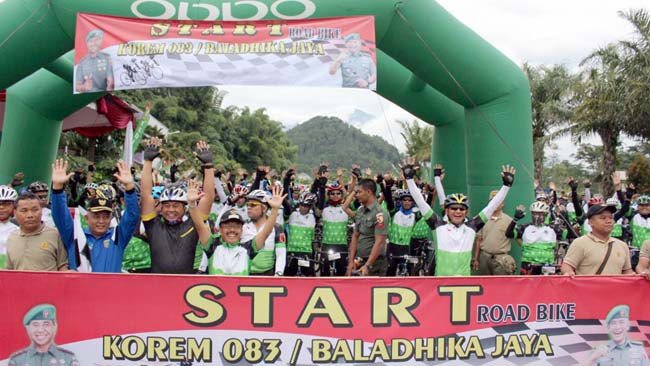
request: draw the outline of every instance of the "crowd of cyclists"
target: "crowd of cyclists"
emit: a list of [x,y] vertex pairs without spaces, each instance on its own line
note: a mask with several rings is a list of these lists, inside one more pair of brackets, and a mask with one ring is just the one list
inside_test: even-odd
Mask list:
[[[117,162],[113,180],[93,183],[93,169],[70,171],[67,160],[57,160],[52,167],[52,185],[34,181],[23,188],[19,175],[11,184],[0,186],[0,268],[18,270],[194,274],[286,276],[446,276],[539,274],[642,274],[647,278],[650,271],[650,195],[636,193],[633,184],[623,185],[618,174],[612,177],[617,192],[611,198],[592,193],[590,181],[584,179],[580,193],[578,180],[570,177],[561,188],[552,183],[546,188],[536,186],[534,202],[518,204],[511,218],[503,211],[504,203],[515,180],[515,169],[505,165],[501,170],[502,187],[490,193],[488,204],[470,218],[468,197],[463,193],[445,193],[443,166],[433,166],[433,184],[418,178],[418,165],[411,157],[403,163],[399,177],[389,173],[373,175],[372,170],[353,165],[348,172],[340,167],[332,171],[326,162],[315,168],[312,184],[298,184],[295,167],[279,175],[268,166],[260,166],[250,176],[246,171],[226,172],[221,165],[215,165],[208,144],[197,142],[194,153],[201,164],[201,181],[178,176],[177,170],[163,176],[153,167],[162,150],[162,140],[151,137],[144,152],[144,162],[139,175],[122,161]],[[520,246],[522,271],[517,273],[511,243]]]

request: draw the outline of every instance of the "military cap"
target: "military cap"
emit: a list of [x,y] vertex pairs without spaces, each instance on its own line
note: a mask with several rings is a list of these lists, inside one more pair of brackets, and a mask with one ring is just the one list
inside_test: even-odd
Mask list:
[[360,36],[359,33],[350,33],[344,38],[345,42],[347,42],[351,40],[360,40]]
[[242,217],[235,209],[231,209],[222,216],[219,223],[220,225],[226,222],[235,221],[244,224],[244,221]]
[[103,211],[112,212],[112,200],[101,197],[98,197],[91,200],[88,205],[88,211],[93,212],[99,212]]
[[24,325],[29,325],[30,322],[34,320],[47,320],[56,321],[56,309],[54,305],[48,304],[40,304],[35,306],[28,311],[24,317],[23,321]]
[[615,319],[622,318],[629,319],[629,313],[630,309],[628,305],[618,305],[611,309],[609,313],[608,313],[605,321],[608,326],[610,322],[610,321]]
[[98,29],[94,29],[88,33],[85,39],[86,43],[87,42],[91,39],[97,37],[103,37],[104,33],[103,31]]

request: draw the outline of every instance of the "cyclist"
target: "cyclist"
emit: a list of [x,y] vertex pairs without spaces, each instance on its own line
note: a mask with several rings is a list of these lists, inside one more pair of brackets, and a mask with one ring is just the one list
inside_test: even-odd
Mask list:
[[538,275],[542,274],[542,270],[545,265],[552,265],[556,263],[555,253],[560,234],[556,232],[553,228],[545,224],[547,216],[549,215],[549,205],[545,202],[541,201],[537,201],[531,204],[530,209],[532,217],[532,223],[521,225],[516,224],[525,216],[525,206],[519,206],[517,207],[512,221],[505,232],[506,237],[511,238],[522,239],[521,273],[528,275]]
[[85,219],[88,226],[83,231],[83,235],[75,235],[74,223],[67,206],[67,199],[63,188],[72,175],[67,173],[68,162],[60,158],[53,164],[52,183],[53,192],[52,196],[53,214],[54,221],[68,252],[69,269],[78,269],[77,252],[85,256],[92,269],[92,272],[121,272],[123,254],[137,226],[140,212],[136,190],[133,178],[127,165],[122,160],[117,163],[118,172],[115,176],[125,188],[126,211],[116,228],[110,226],[113,215],[113,203],[111,199],[107,199],[99,196],[89,202]]
[[48,199],[48,191],[49,189],[47,184],[43,182],[39,181],[35,181],[30,184],[27,189],[28,191],[33,193],[38,196],[39,200],[42,210],[42,216],[41,221],[48,226],[55,227],[55,225],[52,216],[51,210],[48,206],[47,197]]
[[508,166],[504,166],[501,173],[503,185],[496,195],[478,215],[466,221],[469,206],[468,199],[464,194],[460,193],[451,194],[446,197],[444,203],[444,209],[449,221],[448,223],[438,216],[425,201],[413,179],[416,172],[415,161],[410,157],[402,168],[409,190],[412,194],[415,202],[432,230],[436,249],[435,259],[436,263],[435,276],[452,276],[459,275],[468,277],[471,273],[472,250],[477,230],[481,229],[500,204],[504,201],[507,194],[514,181],[515,168]]
[[[281,226],[276,223],[273,228],[270,235],[266,238],[264,246],[251,261],[251,274],[272,276],[273,275],[279,276],[283,275],[286,264],[286,241],[284,232]],[[246,198],[247,214],[251,222],[245,224],[241,238],[243,242],[251,240],[262,230],[268,219],[267,213],[269,206],[270,195],[266,192],[258,189],[250,192]],[[273,220],[277,220],[276,216]]]
[[314,276],[313,261],[313,244],[315,232],[316,219],[313,213],[313,208],[317,200],[317,196],[310,192],[304,191],[300,196],[298,200],[298,208],[292,212],[288,219],[287,236],[287,251],[289,257],[296,258],[288,263],[284,273],[287,276],[294,276],[297,272],[299,265],[297,259],[309,260],[309,267],[301,268],[301,272],[306,276]]
[[[271,213],[258,232],[248,240],[242,239],[244,221],[237,211],[232,209],[221,216],[219,226],[219,236],[206,243],[201,239],[202,246],[209,258],[208,272],[212,274],[229,275],[247,275],[251,274],[252,261],[262,253],[267,238],[272,237],[272,233],[276,228],[275,220],[284,198],[282,187],[272,187],[272,196],[263,202],[271,208]],[[201,238],[210,237],[208,226],[204,224],[199,230]],[[198,199],[198,195],[190,190],[190,199]]]
[[[208,218],[215,193],[215,185],[212,154],[207,143],[203,141],[197,142],[195,154],[202,164],[204,173],[203,182],[203,195],[196,205],[188,205],[187,193],[183,187],[178,185],[168,185],[163,191],[160,198],[161,210],[160,215],[156,210],[152,192],[153,181],[152,174],[152,161],[160,154],[161,140],[155,137],[149,140],[144,152],[144,160],[141,183],[142,189],[142,219],[150,245],[151,253],[151,273],[170,273],[189,274],[194,273],[194,265],[198,240],[197,226],[204,225],[203,221]],[[183,220],[188,207],[191,220]],[[201,215],[193,215],[195,210]]]
[[9,186],[1,185],[0,188],[0,269],[6,269],[6,255],[7,251],[6,242],[10,233],[19,228],[11,220],[13,216],[18,195],[16,191]]

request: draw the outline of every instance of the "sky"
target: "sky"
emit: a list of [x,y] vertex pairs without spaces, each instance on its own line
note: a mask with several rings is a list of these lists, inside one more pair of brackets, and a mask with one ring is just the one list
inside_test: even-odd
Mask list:
[[[634,33],[632,27],[617,15],[617,11],[633,8],[648,8],[648,0],[480,0],[437,0],[444,8],[520,66],[524,61],[534,65],[547,64],[564,64],[574,71],[579,70],[579,62],[593,50],[608,43],[628,38]],[[404,153],[405,145],[396,120],[414,121],[415,117],[377,94],[364,90],[275,87],[234,87],[219,87],[228,92],[224,105],[247,106],[254,109],[265,108],[271,118],[283,122],[288,129],[317,115],[335,116],[347,121],[349,116],[357,109],[374,116],[371,120],[354,125],[367,133],[380,136]],[[556,141],[557,150],[550,153],[560,159],[569,159],[575,148],[568,138]],[[594,137],[586,142],[599,143]]]

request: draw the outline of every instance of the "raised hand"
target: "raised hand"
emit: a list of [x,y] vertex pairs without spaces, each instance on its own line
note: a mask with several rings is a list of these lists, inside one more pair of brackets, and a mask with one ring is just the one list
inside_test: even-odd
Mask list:
[[204,193],[200,191],[200,187],[198,182],[193,179],[188,181],[187,197],[190,207],[196,207],[197,204],[200,199],[203,195]]
[[591,187],[591,183],[589,179],[585,179],[584,181],[583,179],[583,184],[585,188],[589,188]]
[[514,221],[518,221],[523,218],[524,218],[526,214],[525,211],[526,210],[525,206],[521,205],[518,205],[515,210],[514,219]]
[[440,164],[436,164],[434,167],[434,176],[442,178],[440,179],[442,180],[444,176],[444,170],[442,165]]
[[504,165],[506,166],[502,166],[502,170],[501,174],[503,183],[503,185],[510,187],[513,185],[514,181],[514,176],[516,172],[515,168],[514,167],[509,165]]
[[338,177],[342,177],[345,171],[345,169],[340,167],[336,169],[336,173]]
[[64,186],[68,181],[75,173],[67,173],[68,166],[68,162],[63,159],[57,159],[52,166],[52,188],[58,190],[63,189]]
[[351,171],[352,174],[357,180],[361,178],[362,173],[359,165],[357,164],[353,164],[351,167],[352,170]]
[[364,171],[365,177],[370,178],[372,178],[372,169],[368,167]]
[[114,175],[118,182],[122,183],[127,191],[133,190],[134,186],[134,181],[133,177],[129,168],[125,162],[120,159],[116,164],[117,171]]
[[283,191],[284,191],[282,187],[273,185],[272,190],[272,196],[271,198],[267,200],[267,202],[271,208],[275,208],[279,209],[282,205],[284,198],[288,195],[284,194],[283,196]]
[[400,168],[401,168],[403,174],[405,179],[413,179],[416,173],[419,168],[415,163],[415,158],[411,157],[407,157],[404,161]]
[[572,191],[576,191],[578,187],[578,183],[577,182],[574,178],[570,176],[570,177],[567,178],[566,183],[571,189]]
[[555,191],[556,191],[556,187],[555,183],[551,181],[552,182],[549,182],[548,186],[550,190]]
[[618,172],[614,172],[611,177],[612,177],[612,181],[614,185],[616,190],[619,191],[621,188],[622,187],[621,182],[621,178],[619,173]]
[[155,137],[151,137],[147,143],[147,145],[144,151],[144,160],[147,161],[152,161],[157,157],[160,155],[161,151],[162,140],[159,138]]
[[207,142],[203,141],[198,141],[196,144],[196,150],[193,154],[205,165],[211,165],[213,162],[213,157],[208,145]]

